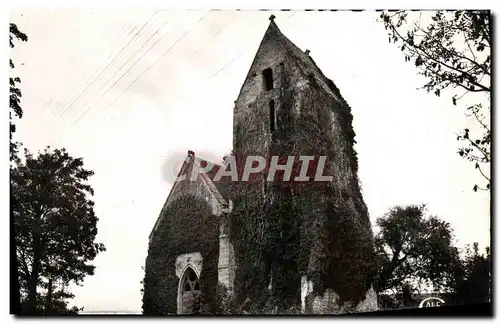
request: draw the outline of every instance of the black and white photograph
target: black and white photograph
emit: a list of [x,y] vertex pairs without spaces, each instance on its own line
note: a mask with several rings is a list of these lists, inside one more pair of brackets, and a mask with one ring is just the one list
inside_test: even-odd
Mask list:
[[493,316],[492,226],[492,36],[494,13],[486,9],[409,10],[403,9],[305,9],[221,9],[208,3],[204,9],[100,7],[78,8],[48,6],[11,8],[9,15],[9,196],[9,304],[11,316],[116,315],[222,317],[279,316],[455,316]]

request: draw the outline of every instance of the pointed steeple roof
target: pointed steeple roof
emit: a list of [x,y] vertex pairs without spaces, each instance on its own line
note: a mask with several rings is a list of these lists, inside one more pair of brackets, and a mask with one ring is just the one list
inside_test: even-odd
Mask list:
[[[341,95],[339,90],[335,85],[332,80],[326,77],[316,64],[310,55],[310,50],[303,51],[281,32],[275,21],[276,16],[272,15],[269,18],[270,22],[266,31],[260,43],[255,56],[250,67],[245,80],[249,77],[253,67],[264,43],[270,39],[277,39],[286,52],[297,60],[302,63],[301,66],[305,67],[305,72],[312,75],[323,89],[329,93],[338,101],[347,106],[347,103]],[[240,95],[245,82],[243,82],[242,87],[238,96]]]
[[312,74],[316,79],[321,86],[323,86],[326,91],[331,93],[337,100],[346,105],[348,104],[341,95],[339,89],[335,85],[331,79],[327,78],[318,66],[310,55],[310,50],[303,51],[297,46],[287,37],[280,31],[273,19],[270,24],[270,26],[272,25],[280,35],[280,39],[290,54],[303,63],[303,64]]

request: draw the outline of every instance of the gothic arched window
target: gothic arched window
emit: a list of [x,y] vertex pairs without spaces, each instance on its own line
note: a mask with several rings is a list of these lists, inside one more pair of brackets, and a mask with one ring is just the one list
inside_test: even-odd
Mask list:
[[186,269],[182,278],[182,282],[180,294],[181,300],[181,314],[195,314],[199,312],[200,308],[200,296],[201,298],[200,284],[198,276],[192,268],[188,266]]

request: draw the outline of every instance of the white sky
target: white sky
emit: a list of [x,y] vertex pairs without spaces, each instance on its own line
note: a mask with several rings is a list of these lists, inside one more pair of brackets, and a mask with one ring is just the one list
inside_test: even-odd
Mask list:
[[[162,170],[170,156],[184,156],[190,148],[200,156],[217,161],[232,148],[232,107],[268,23],[271,12],[201,11],[111,10],[88,10],[19,10],[12,13],[11,19],[29,37],[29,41],[18,45],[11,54],[22,82],[24,117],[19,121],[15,139],[23,142],[30,150],[39,150],[46,146],[65,147],[75,156],[84,158],[85,167],[96,171],[91,183],[95,190],[95,211],[100,219],[98,240],[106,245],[107,251],[95,259],[96,273],[73,291],[76,296],[73,303],[90,311],[140,311],[142,302],[140,292],[149,234],[171,187]],[[307,48],[325,75],[333,80],[352,109],[359,162],[359,175],[372,222],[394,204],[427,203],[429,212],[452,223],[459,246],[478,241],[481,246],[489,245],[490,236],[489,193],[474,193],[471,189],[480,178],[473,165],[458,158],[455,131],[468,126],[461,109],[452,105],[450,96],[435,97],[415,88],[424,84],[413,65],[406,63],[400,50],[390,43],[382,23],[376,21],[377,13],[329,12],[275,12],[277,24],[284,34],[303,50]],[[134,40],[125,46],[146,21],[146,26]]]

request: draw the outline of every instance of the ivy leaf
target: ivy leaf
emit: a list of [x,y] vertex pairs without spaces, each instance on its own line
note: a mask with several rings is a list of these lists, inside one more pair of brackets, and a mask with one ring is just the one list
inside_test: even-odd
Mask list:
[[417,66],[417,67],[422,65],[423,63],[423,61],[421,57],[419,55],[415,61],[415,66]]

